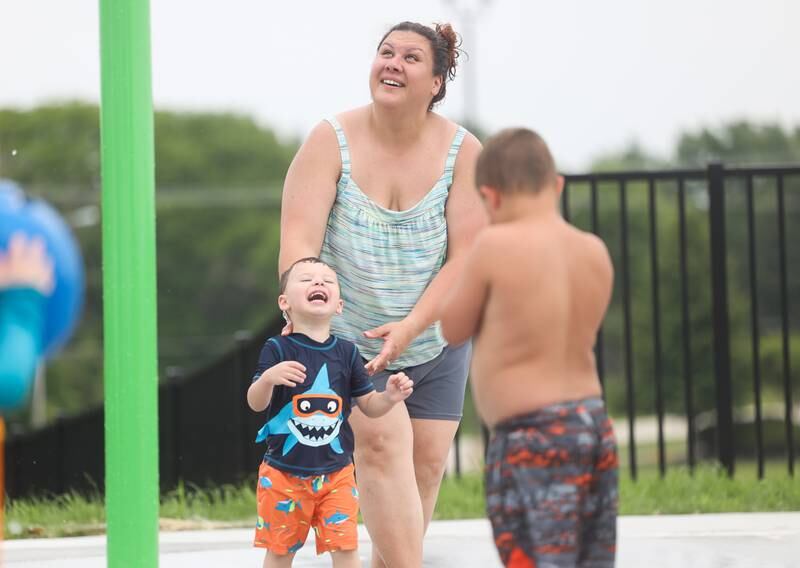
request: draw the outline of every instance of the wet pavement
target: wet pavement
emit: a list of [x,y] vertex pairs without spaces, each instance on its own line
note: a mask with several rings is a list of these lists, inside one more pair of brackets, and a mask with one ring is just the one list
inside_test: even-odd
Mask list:
[[[618,568],[795,568],[800,567],[800,513],[752,513],[741,514],[623,517],[619,519],[619,549],[617,563]],[[160,536],[160,568],[260,567],[264,552],[250,547],[253,531],[248,529],[227,529],[208,531],[162,532]],[[484,520],[442,521],[433,523],[426,538],[424,568],[491,568],[500,566],[491,538],[489,523]],[[4,565],[8,567],[43,568],[105,568],[105,536],[58,539],[9,541],[4,544]],[[312,535],[305,547],[297,554],[294,567],[331,567],[330,556],[315,556]],[[366,531],[360,526],[360,554],[366,567],[370,552],[370,543]]]

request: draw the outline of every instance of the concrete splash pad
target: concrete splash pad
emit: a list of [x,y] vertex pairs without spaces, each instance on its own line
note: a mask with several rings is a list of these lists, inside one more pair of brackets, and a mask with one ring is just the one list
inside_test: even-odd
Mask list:
[[[800,513],[751,513],[743,514],[657,516],[626,516],[619,519],[619,547],[617,566],[621,568],[669,568],[792,568],[800,566]],[[207,568],[261,566],[263,552],[250,547],[253,531],[249,529],[227,529],[206,531],[161,532],[160,537],[160,568]],[[426,538],[424,568],[491,568],[500,566],[492,541],[488,520],[434,521]],[[43,568],[102,568],[106,566],[104,536],[9,541],[4,544],[4,565],[8,567]],[[297,555],[294,565],[299,568],[332,566],[329,555],[316,557],[312,535],[306,545]],[[367,567],[371,546],[363,525],[360,530],[360,551],[363,563]]]

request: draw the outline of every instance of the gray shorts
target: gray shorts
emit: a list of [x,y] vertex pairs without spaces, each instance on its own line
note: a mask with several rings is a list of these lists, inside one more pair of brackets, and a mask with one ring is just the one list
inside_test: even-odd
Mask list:
[[458,346],[446,346],[440,354],[430,361],[403,369],[385,370],[371,377],[376,390],[380,392],[384,391],[389,376],[401,370],[414,381],[413,392],[405,402],[410,418],[425,419],[460,420],[462,416],[465,390],[469,369],[472,346],[470,341]]

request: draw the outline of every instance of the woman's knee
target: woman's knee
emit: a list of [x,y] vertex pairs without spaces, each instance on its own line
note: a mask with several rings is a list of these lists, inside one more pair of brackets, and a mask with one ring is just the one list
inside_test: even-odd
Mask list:
[[369,467],[394,468],[399,463],[411,463],[413,456],[413,436],[409,419],[406,414],[393,411],[383,417],[376,419],[370,419],[361,415],[351,421],[355,431],[355,458],[357,466],[364,465]]
[[448,455],[447,453],[441,454],[437,454],[432,452],[421,455],[417,453],[414,458],[414,468],[418,483],[424,485],[438,485],[443,477],[446,468]]
[[390,470],[397,469],[403,464],[410,464],[412,460],[411,442],[402,437],[382,432],[373,432],[368,435],[356,439],[355,454],[356,466],[360,468],[366,467],[372,469]]
[[416,420],[413,425],[414,429],[414,451],[413,460],[418,483],[422,485],[436,485],[440,482],[446,468],[454,434],[458,426],[458,422],[423,420]]

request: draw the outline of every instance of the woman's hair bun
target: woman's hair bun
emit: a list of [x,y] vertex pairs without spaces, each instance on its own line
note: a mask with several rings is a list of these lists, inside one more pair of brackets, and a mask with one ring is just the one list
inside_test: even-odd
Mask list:
[[439,24],[435,24],[435,32],[446,41],[448,56],[447,68],[446,75],[451,81],[455,76],[456,72],[457,60],[461,53],[460,47],[461,43],[461,39],[449,23]]

